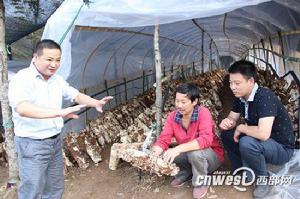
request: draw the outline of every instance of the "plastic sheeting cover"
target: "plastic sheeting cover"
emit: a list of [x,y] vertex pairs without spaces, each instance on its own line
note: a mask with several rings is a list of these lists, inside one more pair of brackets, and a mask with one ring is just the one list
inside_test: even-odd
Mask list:
[[[222,62],[221,57],[230,57],[234,60],[245,57],[254,44],[260,44],[263,38],[265,47],[270,49],[269,38],[272,38],[273,49],[281,54],[282,48],[278,39],[278,32],[290,32],[300,29],[300,1],[290,0],[258,1],[204,1],[198,0],[184,2],[175,0],[166,2],[150,1],[99,1],[91,2],[88,6],[77,0],[67,0],[62,5],[48,21],[42,38],[49,38],[59,41],[64,38],[62,45],[63,50],[62,65],[58,72],[74,86],[81,89],[103,85],[105,80],[120,80],[124,78],[129,79],[141,75],[143,71],[147,71],[154,68],[153,41],[154,24],[160,23],[160,48],[163,67],[169,68],[173,65],[186,65],[195,62],[202,64],[202,44],[203,46],[203,72],[219,66]],[[293,35],[288,35],[283,37],[285,55],[297,56],[299,39],[294,39]],[[299,75],[299,64],[295,62],[288,62],[284,65],[281,57],[276,57],[275,62],[278,74],[284,74],[289,70],[293,70]],[[262,59],[264,52],[255,53]],[[71,22],[76,18],[73,27]],[[274,58],[270,55],[269,62]],[[69,27],[70,31],[66,32]]]
[[300,194],[300,150],[295,150],[294,154],[290,161],[285,164],[281,166],[268,165],[268,169],[270,173],[271,176],[279,176],[277,177],[286,176],[291,176],[292,178],[292,182],[293,183],[284,185],[278,186],[271,186],[272,189],[270,191],[267,196],[263,197],[266,199],[295,199],[299,198]]
[[[83,6],[74,24],[75,25],[98,27],[139,27],[152,26],[158,23],[163,24],[192,19],[197,18],[207,17],[231,11],[238,8],[250,5],[255,5],[259,3],[266,2],[266,0],[251,0],[247,1],[239,0],[224,0],[212,1],[204,0],[182,1],[177,0],[167,1],[160,1],[156,0],[152,1],[142,1],[118,0],[114,1],[104,0],[102,1],[95,1],[90,3],[89,6]],[[78,13],[79,10],[82,5],[82,1],[78,0],[66,0],[51,17],[47,22],[43,36],[43,38],[50,38],[59,42]],[[66,78],[70,75],[71,67],[78,71],[72,74],[74,83],[79,82],[74,79],[80,79],[79,73],[80,69],[74,67],[83,67],[81,60],[82,60],[90,55],[91,51],[85,51],[76,63],[72,63],[73,61],[71,53],[71,48],[77,48],[83,46],[71,46],[71,39],[74,29],[73,25],[62,43],[63,52],[62,63],[59,73]],[[97,83],[92,83],[85,85],[76,85],[74,86],[82,88],[95,85]],[[85,42],[86,40],[77,41],[75,35],[74,37],[73,42]],[[153,28],[146,29],[153,34]],[[177,59],[183,58],[178,54]],[[101,59],[97,61],[101,66]],[[116,78],[112,76],[107,78],[113,79]],[[97,40],[97,35],[93,37]]]

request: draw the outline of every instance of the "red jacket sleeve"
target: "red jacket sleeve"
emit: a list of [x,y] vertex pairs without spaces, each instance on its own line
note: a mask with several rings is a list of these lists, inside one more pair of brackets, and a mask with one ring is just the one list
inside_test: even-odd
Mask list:
[[160,135],[156,141],[154,145],[156,145],[160,147],[164,150],[168,149],[170,144],[171,144],[172,137],[174,136],[174,131],[172,125],[172,119],[173,121],[172,113],[170,114],[169,114],[165,122],[163,130]]
[[199,137],[197,138],[196,139],[201,149],[211,147],[214,137],[214,123],[211,115],[208,109],[204,107],[201,107],[199,111],[199,124],[198,129],[199,133]]

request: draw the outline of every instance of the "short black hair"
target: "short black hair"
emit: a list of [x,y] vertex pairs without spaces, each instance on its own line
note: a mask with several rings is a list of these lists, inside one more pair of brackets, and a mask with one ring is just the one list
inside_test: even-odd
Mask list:
[[200,100],[200,92],[198,87],[193,84],[189,83],[184,83],[180,84],[180,85],[176,87],[176,93],[186,94],[189,99],[193,102],[197,99]]
[[52,40],[48,39],[44,39],[40,41],[36,44],[35,50],[34,48],[34,53],[39,54],[37,55],[41,55],[43,51],[43,49],[59,49],[61,52],[61,48],[59,44]]
[[229,68],[228,71],[230,74],[234,74],[239,73],[245,77],[247,79],[254,78],[255,82],[257,81],[257,70],[254,63],[249,61],[243,60],[242,60],[234,62]]

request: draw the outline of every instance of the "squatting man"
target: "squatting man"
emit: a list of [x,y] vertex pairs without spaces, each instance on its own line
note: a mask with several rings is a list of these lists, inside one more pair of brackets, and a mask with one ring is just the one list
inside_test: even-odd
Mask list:
[[[192,84],[185,83],[180,85],[176,89],[176,93],[175,102],[176,110],[169,114],[164,125],[163,130],[152,148],[152,153],[156,156],[163,154],[164,160],[170,163],[174,161],[180,168],[180,172],[175,177],[175,178],[170,184],[175,187],[179,187],[192,178],[193,190],[193,198],[203,198],[206,194],[209,186],[198,184],[197,180],[199,175],[206,175],[216,170],[220,166],[224,159],[224,152],[214,131],[214,123],[211,114],[207,108],[198,105],[200,95],[198,87]],[[173,136],[178,144],[175,148],[169,148]]]
[[[232,168],[234,170],[243,166],[252,169],[257,177],[266,177],[269,175],[267,169],[267,163],[275,165],[282,165],[289,161],[293,155],[295,140],[292,123],[284,106],[275,94],[269,88],[260,87],[257,83],[257,70],[255,66],[252,62],[242,60],[232,64],[228,70],[229,74],[230,87],[235,97],[232,110],[227,117],[221,122],[219,126],[223,131],[221,134],[222,141],[230,159]],[[269,185],[257,185],[254,190],[253,195],[256,198],[264,198],[268,193],[270,189]],[[245,123],[238,124],[238,121],[241,116],[245,119]],[[249,181],[251,181],[253,176],[249,175]]]

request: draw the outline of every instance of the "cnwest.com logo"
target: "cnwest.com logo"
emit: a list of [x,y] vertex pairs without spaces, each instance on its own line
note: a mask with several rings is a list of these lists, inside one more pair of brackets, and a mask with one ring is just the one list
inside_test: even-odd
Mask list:
[[[207,186],[218,186],[223,185],[232,186],[238,190],[241,191],[246,191],[246,186],[250,186],[251,185],[256,181],[255,185],[288,185],[292,184],[293,178],[293,176],[257,176],[256,178],[255,174],[252,169],[251,169],[247,167],[243,167],[236,169],[231,175],[229,171],[217,171],[210,175],[201,175],[197,176],[196,186],[206,185]],[[241,176],[236,174],[241,173]]]

